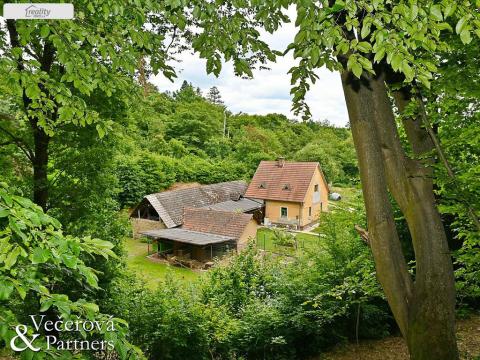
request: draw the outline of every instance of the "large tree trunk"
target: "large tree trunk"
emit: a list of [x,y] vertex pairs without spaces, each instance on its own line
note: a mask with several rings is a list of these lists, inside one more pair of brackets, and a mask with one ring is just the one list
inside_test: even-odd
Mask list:
[[45,133],[43,129],[39,127],[35,121],[31,119],[31,126],[33,131],[34,149],[34,156],[32,160],[33,170],[33,201],[45,211],[47,211],[48,193],[49,195],[48,182],[48,148],[50,140],[50,136]]
[[[50,136],[46,134],[42,127],[39,126],[38,121],[35,117],[29,117],[29,121],[33,134],[34,150],[34,154],[26,154],[32,163],[33,171],[33,201],[45,211],[47,210],[48,194],[48,148],[50,140]],[[43,51],[38,56],[40,59],[40,70],[50,74],[50,72],[54,61],[55,49],[53,45],[50,41],[45,41],[43,45]],[[10,38],[10,43],[12,47],[22,49],[22,45],[19,39],[19,35],[16,26],[16,21],[12,19],[7,19],[7,28]],[[26,89],[24,89],[22,97],[25,112],[28,113],[31,104],[31,100],[26,93]],[[20,72],[25,71],[25,65],[21,54],[17,59],[17,68]],[[48,98],[48,93],[41,82],[39,86]],[[55,118],[57,115],[57,108],[53,113]]]
[[[418,161],[407,158],[399,140],[395,121],[385,84],[382,76],[374,78],[369,76],[362,77],[361,81],[354,79],[350,72],[345,71],[342,75],[342,80],[353,136],[358,158],[361,178],[367,213],[370,241],[379,279],[396,320],[409,348],[411,358],[416,360],[431,359],[458,359],[455,335],[455,295],[453,271],[445,234],[434,199],[431,177],[428,170]],[[409,275],[396,230],[387,191],[387,186],[407,220],[413,243],[416,261],[415,282]]]

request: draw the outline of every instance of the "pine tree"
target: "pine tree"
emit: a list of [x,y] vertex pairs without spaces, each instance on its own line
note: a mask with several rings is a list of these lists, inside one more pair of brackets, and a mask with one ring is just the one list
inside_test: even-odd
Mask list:
[[214,86],[210,88],[207,94],[207,98],[211,103],[216,104],[223,104],[223,99],[222,101],[221,95],[217,87],[215,86]]

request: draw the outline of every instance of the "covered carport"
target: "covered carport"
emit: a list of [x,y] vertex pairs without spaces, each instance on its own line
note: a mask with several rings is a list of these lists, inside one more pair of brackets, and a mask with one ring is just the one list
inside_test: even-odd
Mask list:
[[158,243],[158,255],[167,259],[172,256],[184,259],[189,259],[204,262],[212,260],[213,258],[222,256],[230,250],[236,250],[236,242],[235,238],[226,236],[208,233],[189,230],[181,228],[173,228],[169,229],[162,229],[145,231],[140,234],[149,238]]

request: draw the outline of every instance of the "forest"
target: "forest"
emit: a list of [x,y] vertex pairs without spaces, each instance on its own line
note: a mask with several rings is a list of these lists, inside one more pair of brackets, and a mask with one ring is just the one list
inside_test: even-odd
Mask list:
[[[327,1],[307,3],[300,1],[168,1],[164,2],[132,1],[128,5],[102,0],[94,5],[88,1],[75,2],[75,21],[0,19],[0,350],[0,358],[47,359],[316,359],[340,344],[397,335],[404,338],[411,359],[476,359],[480,352],[457,345],[454,321],[480,313],[480,70],[480,17],[477,4],[447,0],[440,2]],[[262,252],[254,241],[242,252],[218,263],[203,275],[185,282],[170,271],[152,288],[129,265],[127,242],[132,236],[128,213],[144,196],[183,183],[206,184],[241,179],[249,182],[261,160],[275,160],[280,156],[293,161],[319,161],[330,187],[347,195],[319,219],[318,242],[291,257]],[[291,70],[293,110],[302,117],[290,118],[282,114],[256,115],[230,112],[216,86],[204,91],[186,80],[175,92],[160,92],[148,79],[153,73],[175,78],[175,55],[191,49],[207,60],[206,71],[219,76],[223,62],[233,61],[237,76],[252,77],[252,70],[270,61],[281,61],[282,53],[271,49],[260,37],[259,28],[271,33],[289,20],[285,12],[292,5],[295,9],[297,35],[286,51],[292,51],[300,63]],[[316,78],[315,70],[324,66],[341,74],[350,123],[344,129],[311,117],[305,97]],[[55,350],[47,347],[52,338],[66,343],[77,335],[62,329],[35,329],[29,316],[37,314],[64,322],[98,322],[105,325],[77,334],[85,342],[104,341],[112,345],[108,350],[72,349]],[[11,349],[26,324],[23,336],[34,340],[18,354]]]

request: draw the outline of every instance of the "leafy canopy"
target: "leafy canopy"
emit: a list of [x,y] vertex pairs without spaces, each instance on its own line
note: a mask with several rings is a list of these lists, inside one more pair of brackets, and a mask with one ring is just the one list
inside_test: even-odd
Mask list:
[[[59,221],[43,213],[40,207],[25,198],[9,194],[7,185],[1,182],[0,187],[0,339],[8,343],[16,334],[14,330],[15,326],[22,323],[20,316],[17,312],[20,308],[13,305],[17,301],[34,304],[29,310],[30,314],[53,313],[65,320],[76,320],[107,321],[110,317],[101,313],[97,304],[85,300],[85,296],[90,290],[98,288],[98,279],[96,270],[87,266],[83,259],[87,257],[101,256],[107,259],[116,256],[112,251],[113,244],[89,237],[79,238],[62,234]],[[112,318],[118,333],[113,338],[116,350],[121,358],[126,358],[128,352],[140,353],[126,341],[127,325],[122,319]],[[31,359],[39,359],[46,355],[54,358],[59,355],[53,350],[46,350],[44,333],[33,345],[44,350],[35,354],[28,349],[24,355]],[[75,299],[55,290],[66,280],[74,280],[80,292],[79,298]],[[110,335],[103,329],[99,335],[106,338]],[[74,354],[62,353],[64,359]],[[33,331],[29,325],[29,332]],[[82,334],[85,338],[88,334]]]
[[[223,6],[227,9],[231,6],[230,12],[221,19],[231,17],[239,20],[228,26],[229,34],[241,44],[247,39],[251,39],[251,27],[259,24],[269,32],[274,32],[282,23],[290,21],[285,14],[290,5],[296,7],[296,36],[284,53],[293,51],[294,58],[298,60],[298,65],[290,68],[294,111],[298,113],[305,111],[306,115],[310,115],[304,96],[318,78],[314,70],[324,66],[331,70],[351,70],[359,79],[364,72],[373,74],[375,64],[385,61],[394,71],[403,74],[407,83],[417,81],[428,88],[439,61],[435,52],[449,50],[449,45],[443,36],[445,32],[454,32],[459,35],[464,44],[470,43],[473,36],[480,36],[480,15],[476,9],[480,4],[468,0],[462,1],[448,0],[436,1],[346,0],[301,1],[297,0],[269,1],[246,0],[244,1],[229,1]],[[209,22],[203,20],[200,24],[205,33],[193,43],[194,47],[201,49],[201,54],[213,54],[213,47],[219,52],[223,52],[225,60],[229,60],[231,50],[228,46],[229,42],[216,31]],[[207,67],[207,71],[218,74],[221,64],[219,59],[216,67]],[[238,15],[247,10],[251,13],[251,17],[241,19]],[[243,73],[251,76],[251,70],[243,69]],[[263,49],[270,56],[278,53]]]

